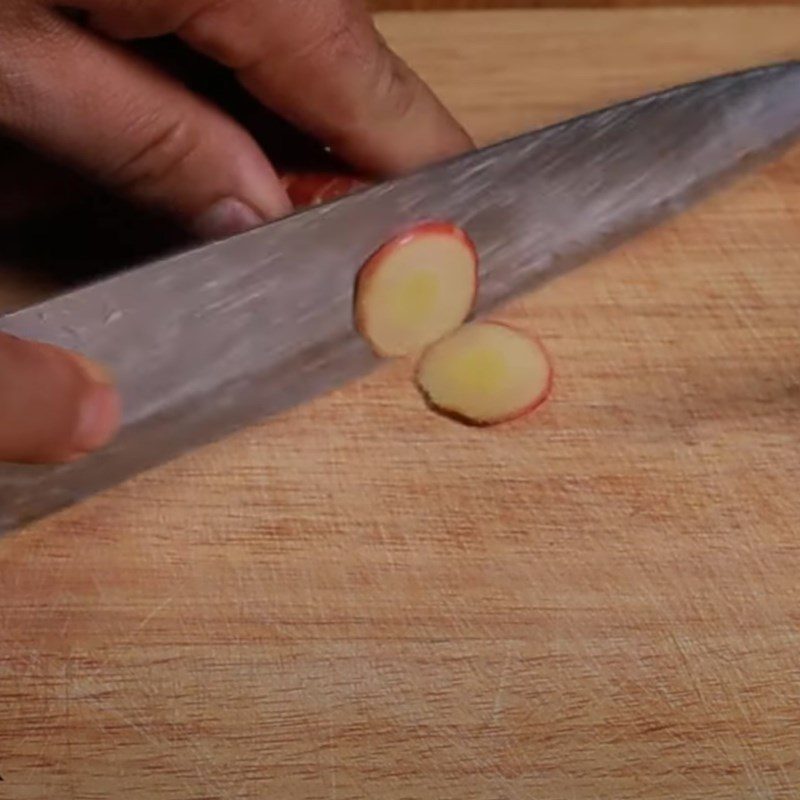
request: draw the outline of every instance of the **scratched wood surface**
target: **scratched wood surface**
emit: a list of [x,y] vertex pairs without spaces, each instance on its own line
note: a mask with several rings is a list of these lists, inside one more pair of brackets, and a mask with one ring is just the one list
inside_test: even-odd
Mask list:
[[[425,10],[500,9],[520,9],[543,8],[573,9],[579,8],[684,7],[713,6],[735,6],[740,5],[763,6],[762,0],[366,0],[374,11],[397,10]],[[793,4],[796,0],[782,0],[785,5]]]
[[[5,800],[128,800],[422,798],[441,800],[628,800],[795,798],[800,780],[800,555],[800,153],[795,153],[691,213],[505,310],[502,316],[539,332],[553,353],[558,373],[554,399],[536,418],[493,431],[470,431],[426,413],[409,384],[409,364],[392,364],[368,380],[157,471],[0,543],[0,799]],[[380,26],[484,141],[667,84],[796,53],[800,9],[690,12],[501,13],[384,17]]]

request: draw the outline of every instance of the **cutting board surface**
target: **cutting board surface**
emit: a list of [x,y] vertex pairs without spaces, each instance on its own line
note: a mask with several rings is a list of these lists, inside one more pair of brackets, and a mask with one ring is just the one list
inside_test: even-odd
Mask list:
[[[402,799],[521,800],[796,798],[800,769],[800,155],[796,152],[683,217],[510,307],[500,315],[542,335],[557,365],[556,393],[542,414],[492,431],[472,431],[427,413],[409,383],[411,364],[394,363],[363,382],[182,460],[0,542],[0,800]],[[711,11],[523,12],[383,16],[384,33],[418,67],[483,142],[677,82],[799,54],[800,9],[761,8]]]

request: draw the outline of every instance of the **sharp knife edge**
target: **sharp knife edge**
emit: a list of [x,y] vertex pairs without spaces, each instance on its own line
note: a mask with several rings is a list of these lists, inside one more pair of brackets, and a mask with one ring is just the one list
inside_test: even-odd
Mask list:
[[800,62],[790,62],[699,82],[628,102],[495,145],[232,239],[162,259],[0,319],[0,330],[78,350],[109,364],[118,376],[127,412],[122,433],[111,447],[81,462],[57,467],[0,466],[0,530],[11,529],[68,505],[193,448],[223,437],[244,426],[316,397],[368,372],[377,363],[351,326],[352,289],[356,273],[370,253],[398,231],[426,219],[447,219],[465,227],[477,244],[483,261],[479,310],[483,312],[610,249],[633,234],[679,212],[735,176],[780,153],[800,135]]

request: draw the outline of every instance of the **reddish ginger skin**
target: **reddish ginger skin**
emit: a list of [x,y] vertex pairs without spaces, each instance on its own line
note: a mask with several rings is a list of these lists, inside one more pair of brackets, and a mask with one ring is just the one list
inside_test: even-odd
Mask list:
[[547,381],[542,390],[531,403],[518,411],[504,416],[487,420],[475,420],[451,409],[437,405],[429,396],[421,384],[419,373],[422,363],[422,359],[415,370],[415,381],[428,406],[434,411],[443,416],[470,427],[485,428],[516,421],[528,416],[541,409],[550,398],[554,387],[555,372],[552,360],[549,353],[538,337],[506,322],[491,320],[486,320],[482,324],[504,327],[529,339],[534,343],[544,356],[548,367]]
[[281,179],[291,201],[296,208],[301,209],[312,207],[338,199],[368,185],[364,180],[352,176],[320,173],[285,173]]
[[380,267],[395,250],[418,237],[426,235],[444,235],[453,237],[465,244],[472,253],[474,266],[473,295],[470,312],[474,310],[477,301],[479,278],[478,274],[479,258],[476,247],[465,231],[452,223],[444,222],[425,222],[397,236],[381,247],[372,255],[359,272],[356,284],[354,317],[357,329],[370,345],[377,356],[388,357],[370,339],[366,331],[366,320],[370,281]]
[[[420,236],[439,235],[453,237],[465,245],[471,253],[474,266],[473,291],[470,313],[475,309],[479,287],[479,255],[474,243],[464,230],[449,222],[431,221],[419,225],[398,235],[378,249],[368,260],[358,274],[354,302],[354,318],[357,329],[370,345],[377,356],[382,357],[388,356],[369,339],[366,330],[367,307],[369,302],[369,285],[372,278],[394,251]],[[314,206],[340,198],[369,184],[355,177],[313,173],[296,174],[288,173],[281,178],[293,203],[299,208]],[[431,408],[438,413],[472,427],[489,427],[513,421],[529,415],[541,408],[551,395],[554,383],[554,371],[551,358],[539,339],[516,327],[500,321],[490,321],[486,323],[501,326],[527,337],[533,341],[544,356],[548,367],[547,381],[542,391],[527,406],[512,414],[487,420],[476,420],[435,404],[422,387],[419,378],[419,364],[415,372],[417,385]]]
[[[421,224],[397,236],[378,249],[368,260],[358,274],[354,303],[354,316],[357,329],[369,343],[377,356],[388,357],[366,335],[366,309],[369,297],[369,284],[376,272],[393,252],[419,236],[432,235],[443,235],[455,238],[468,247],[472,254],[474,266],[474,289],[470,312],[475,309],[479,287],[479,256],[475,244],[462,228],[448,222],[431,222]],[[293,204],[299,209],[308,208],[338,199],[368,185],[365,181],[351,176],[320,173],[285,173],[281,179]],[[517,420],[532,414],[541,408],[551,396],[554,384],[554,369],[551,358],[540,339],[510,324],[499,321],[488,321],[484,324],[501,326],[527,337],[534,342],[543,355],[548,367],[547,381],[543,389],[530,404],[512,414],[487,420],[472,419],[452,410],[437,405],[427,394],[421,384],[419,374],[421,360],[415,371],[415,381],[430,408],[440,414],[472,427],[491,427]]]

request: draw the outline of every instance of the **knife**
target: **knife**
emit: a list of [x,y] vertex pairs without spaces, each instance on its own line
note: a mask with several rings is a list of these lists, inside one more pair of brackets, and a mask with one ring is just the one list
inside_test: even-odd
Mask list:
[[479,249],[482,266],[479,312],[483,312],[603,253],[632,235],[680,211],[734,177],[775,156],[800,137],[800,62],[790,62],[708,79],[624,103],[503,142],[268,225],[238,237],[172,255],[78,289],[0,319],[1,331],[74,349],[107,364],[117,376],[125,406],[124,426],[117,440],[105,450],[74,464],[54,466],[0,466],[0,531],[13,529],[78,501],[188,451],[327,392],[370,371],[377,361],[354,330],[352,319],[353,284],[358,269],[372,252],[399,231],[429,219],[445,219],[465,228]]

